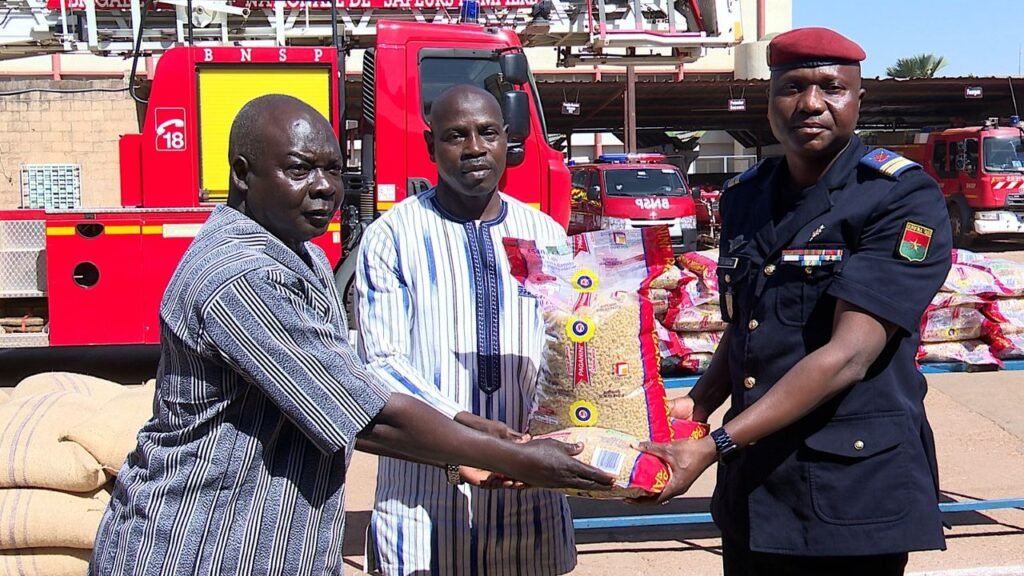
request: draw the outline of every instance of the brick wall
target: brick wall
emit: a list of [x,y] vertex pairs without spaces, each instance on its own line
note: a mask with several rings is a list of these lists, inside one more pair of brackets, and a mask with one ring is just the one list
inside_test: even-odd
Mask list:
[[16,208],[21,205],[20,170],[21,164],[56,163],[75,163],[81,165],[82,183],[82,205],[89,207],[110,207],[119,205],[120,193],[118,153],[118,139],[121,134],[138,132],[135,103],[126,92],[49,93],[36,92],[14,95],[6,94],[27,89],[117,89],[125,87],[124,79],[96,79],[92,80],[0,80],[0,113],[0,209]]

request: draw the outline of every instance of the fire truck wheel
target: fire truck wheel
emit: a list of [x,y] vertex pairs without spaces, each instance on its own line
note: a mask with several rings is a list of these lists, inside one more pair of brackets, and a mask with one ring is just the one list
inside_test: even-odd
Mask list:
[[954,245],[959,248],[969,248],[974,239],[971,225],[973,216],[969,208],[959,201],[953,199],[947,205]]
[[356,308],[357,304],[356,299],[355,282],[356,250],[354,249],[344,258],[335,273],[335,286],[340,300],[345,312],[348,325],[350,330],[357,330]]

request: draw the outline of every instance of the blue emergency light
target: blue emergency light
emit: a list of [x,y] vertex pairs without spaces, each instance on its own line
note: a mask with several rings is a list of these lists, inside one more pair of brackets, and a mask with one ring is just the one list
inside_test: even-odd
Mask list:
[[646,163],[663,162],[667,159],[663,154],[651,153],[618,153],[614,154],[603,154],[598,157],[598,162],[609,163]]
[[478,0],[462,0],[460,7],[460,23],[470,23],[475,24],[479,22],[479,4]]

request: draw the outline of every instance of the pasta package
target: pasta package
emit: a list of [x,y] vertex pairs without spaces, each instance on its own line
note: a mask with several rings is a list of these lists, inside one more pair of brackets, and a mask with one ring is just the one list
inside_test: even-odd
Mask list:
[[[573,427],[540,436],[568,443],[583,443],[583,451],[574,458],[617,477],[611,490],[595,491],[563,490],[567,495],[596,499],[636,498],[661,492],[671,476],[665,463],[656,457],[639,451],[635,447],[641,442],[638,438],[618,431],[595,427]],[[700,439],[709,432],[706,424],[672,419],[671,426],[677,439]]]
[[991,351],[989,345],[980,340],[964,340],[953,342],[924,343],[920,346],[917,356],[918,362],[959,362],[971,365],[993,365],[1001,367],[1002,363]]
[[660,358],[654,309],[648,293],[652,282],[673,266],[670,238],[666,226],[632,230],[591,232],[570,237],[567,245],[539,246],[532,240],[504,239],[513,275],[531,295],[538,299],[545,326],[543,361],[540,367],[536,403],[529,420],[529,431],[536,435],[576,427],[597,427],[621,432],[642,439],[663,442],[672,440],[664,386],[659,370]]
[[920,332],[921,342],[946,342],[966,340],[975,340],[981,338],[986,317],[975,307],[959,306],[955,307],[938,308],[928,311],[923,315]]

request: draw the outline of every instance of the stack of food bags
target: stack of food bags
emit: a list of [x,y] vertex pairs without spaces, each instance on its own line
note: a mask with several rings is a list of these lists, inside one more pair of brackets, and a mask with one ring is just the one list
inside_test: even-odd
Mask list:
[[996,357],[1002,359],[1024,358],[1024,264],[1004,259],[996,258],[961,250],[956,252],[956,259],[959,264],[969,266],[991,276],[994,286],[987,295],[987,300],[982,310],[987,320],[984,327],[984,337]]
[[[632,446],[646,440],[661,442],[704,435],[707,427],[690,422],[670,421],[664,387],[659,370],[660,357],[654,306],[650,296],[653,282],[674,267],[668,228],[653,227],[637,230],[594,232],[573,236],[566,245],[539,246],[532,240],[506,239],[504,243],[513,275],[539,302],[545,323],[546,340],[535,408],[528,421],[530,434],[568,441],[582,441],[589,447],[579,458],[618,477],[615,489],[609,492],[571,494],[593,497],[633,497],[659,492],[668,478],[668,471],[658,458],[637,452]],[[662,278],[662,285],[672,285],[672,277]]]
[[660,332],[663,356],[662,368],[664,374],[689,373],[700,373],[705,371],[726,327],[722,319],[718,299],[717,264],[717,251],[711,251],[683,253],[675,261],[682,274],[682,280],[677,288],[672,292],[667,310],[662,322],[664,330]]

